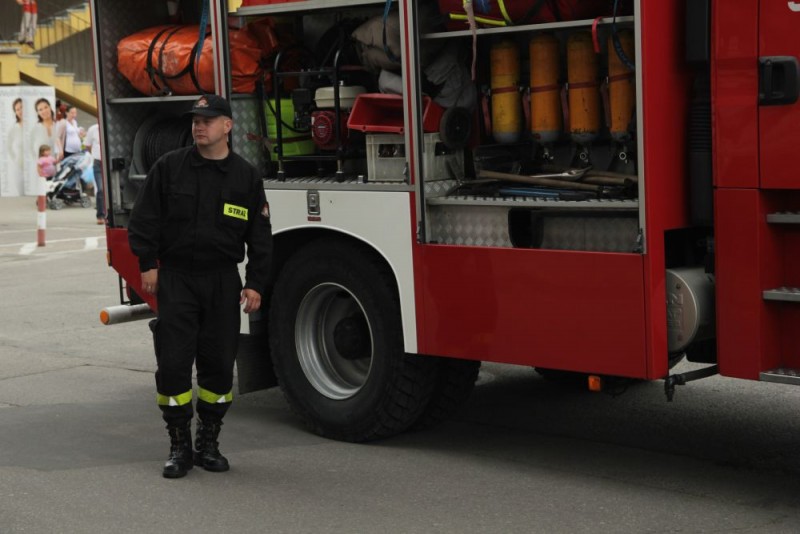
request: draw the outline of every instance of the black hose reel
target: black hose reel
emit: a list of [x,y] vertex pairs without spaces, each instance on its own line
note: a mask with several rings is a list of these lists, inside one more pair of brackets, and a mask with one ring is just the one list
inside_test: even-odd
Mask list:
[[191,117],[175,117],[151,116],[140,125],[134,137],[131,173],[142,175],[147,173],[155,162],[166,153],[176,149],[192,145],[193,141],[191,133]]

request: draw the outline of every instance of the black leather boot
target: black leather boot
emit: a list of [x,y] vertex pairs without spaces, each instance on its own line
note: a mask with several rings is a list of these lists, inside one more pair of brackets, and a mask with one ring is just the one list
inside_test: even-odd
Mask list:
[[178,426],[168,425],[167,427],[171,442],[170,453],[169,457],[163,468],[162,475],[166,478],[180,478],[186,475],[188,471],[192,469],[193,465],[192,458],[192,441],[190,423],[183,426]]
[[218,437],[222,423],[214,421],[212,422],[206,422],[200,421],[198,424],[195,443],[194,464],[203,467],[205,470],[215,472],[222,472],[230,470],[228,461],[219,451]]

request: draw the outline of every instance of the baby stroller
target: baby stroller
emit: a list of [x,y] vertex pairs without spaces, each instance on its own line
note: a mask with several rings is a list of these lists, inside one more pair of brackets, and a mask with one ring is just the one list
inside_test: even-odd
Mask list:
[[81,207],[88,208],[92,206],[91,199],[83,190],[89,184],[83,175],[83,171],[92,166],[92,156],[87,153],[78,153],[69,156],[60,162],[55,175],[47,181],[47,201],[49,209],[58,210],[67,205],[80,204]]

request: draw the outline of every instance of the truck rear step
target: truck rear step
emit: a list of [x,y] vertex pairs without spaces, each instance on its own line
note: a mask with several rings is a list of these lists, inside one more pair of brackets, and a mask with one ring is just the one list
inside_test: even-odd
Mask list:
[[767,215],[767,222],[774,224],[800,224],[800,212],[787,212],[781,212],[771,213]]
[[[790,302],[800,302],[800,288],[783,286],[775,289],[770,289],[763,291],[763,300]],[[796,211],[780,211],[767,214],[767,222],[771,224],[800,224],[800,212]]]
[[771,289],[763,291],[763,296],[764,300],[791,302],[800,302],[800,288],[788,287],[779,287],[781,288]]
[[800,369],[782,368],[778,368],[760,372],[760,381],[779,383],[794,385],[800,385]]

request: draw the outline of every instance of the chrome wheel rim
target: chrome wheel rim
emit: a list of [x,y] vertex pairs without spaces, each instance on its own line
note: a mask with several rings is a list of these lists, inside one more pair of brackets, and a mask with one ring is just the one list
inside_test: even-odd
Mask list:
[[295,331],[295,344],[300,365],[310,384],[321,394],[333,400],[345,400],[357,394],[367,382],[372,366],[374,351],[374,341],[372,327],[361,303],[351,292],[341,285],[333,283],[323,283],[312,288],[303,299],[298,309]]

